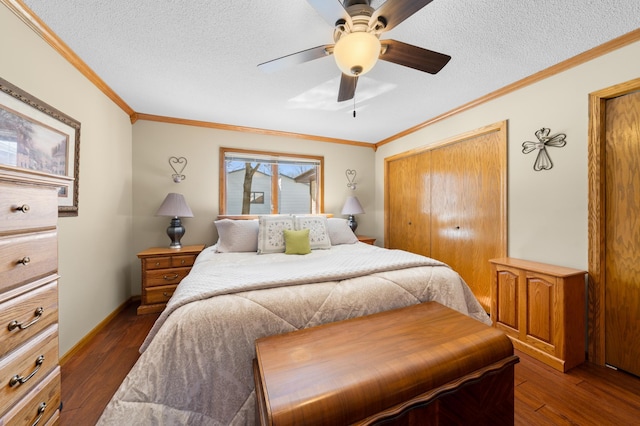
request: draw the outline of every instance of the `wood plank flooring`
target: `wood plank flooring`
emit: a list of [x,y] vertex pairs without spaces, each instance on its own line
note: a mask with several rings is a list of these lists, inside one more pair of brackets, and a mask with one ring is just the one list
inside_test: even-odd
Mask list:
[[[561,373],[516,350],[521,362],[515,366],[515,425],[640,425],[640,379],[625,373],[587,363],[573,369],[565,375]],[[64,406],[61,415],[61,425],[88,426],[95,425],[104,408],[138,357],[138,348],[158,316],[154,314],[136,316],[136,305],[132,304],[119,314],[84,347],[62,364],[62,398]]]

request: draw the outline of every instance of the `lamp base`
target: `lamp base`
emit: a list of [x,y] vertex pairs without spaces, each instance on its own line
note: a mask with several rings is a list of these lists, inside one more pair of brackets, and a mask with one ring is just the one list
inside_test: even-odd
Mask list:
[[167,230],[167,235],[170,237],[171,241],[169,248],[177,249],[182,248],[181,242],[180,241],[185,232],[185,228],[182,226],[180,218],[175,217],[171,219],[171,223]]
[[354,215],[349,215],[347,222],[348,222],[348,225],[355,234],[355,232],[356,230],[358,225]]

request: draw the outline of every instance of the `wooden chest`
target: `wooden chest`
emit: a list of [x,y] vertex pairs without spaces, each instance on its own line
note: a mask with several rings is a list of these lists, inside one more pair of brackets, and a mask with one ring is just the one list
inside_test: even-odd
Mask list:
[[256,340],[256,360],[254,367],[259,423],[267,425],[317,425],[372,424],[382,422],[386,424],[473,424],[512,425],[514,420],[514,384],[513,367],[518,361],[509,338],[502,332],[434,302],[430,302]]

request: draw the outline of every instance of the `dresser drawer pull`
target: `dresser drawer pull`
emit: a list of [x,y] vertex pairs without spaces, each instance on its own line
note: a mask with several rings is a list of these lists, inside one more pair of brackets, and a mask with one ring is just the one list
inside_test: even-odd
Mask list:
[[32,426],[36,426],[39,423],[43,416],[46,409],[46,402],[42,402],[38,408],[37,412],[38,416],[32,425]]
[[171,281],[177,279],[179,276],[179,274],[174,274],[170,275],[164,275],[163,278],[164,280]]
[[29,212],[30,208],[31,207],[27,204],[24,204],[24,205],[16,207],[15,209],[16,211],[20,211],[24,213],[25,213]]
[[17,328],[20,330],[22,330],[26,329],[40,320],[44,311],[44,307],[39,307],[35,310],[34,314],[35,318],[30,322],[26,324],[19,323],[17,320],[13,320],[13,321],[9,323],[8,327],[9,331],[12,331]]
[[173,293],[165,292],[162,293],[164,297],[171,297]]
[[17,375],[12,378],[9,383],[10,387],[14,387],[14,386],[26,383],[29,380],[37,373],[44,362],[44,355],[40,355],[37,359],[35,363],[36,367],[29,375],[25,377]]
[[21,264],[26,266],[27,265],[31,262],[30,258],[27,256],[26,256],[21,259],[17,261],[17,264]]

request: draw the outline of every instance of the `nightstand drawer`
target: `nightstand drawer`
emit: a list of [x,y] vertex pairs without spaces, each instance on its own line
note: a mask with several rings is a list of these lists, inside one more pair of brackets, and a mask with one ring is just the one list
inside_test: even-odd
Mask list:
[[171,259],[171,266],[174,267],[192,266],[194,264],[196,257],[196,255],[181,255],[179,256],[172,256]]
[[167,286],[159,286],[150,288],[146,290],[146,294],[145,301],[148,304],[156,304],[161,303],[166,304],[169,300],[173,294],[177,286],[178,285],[171,285]]
[[0,292],[8,290],[29,280],[53,273],[57,270],[57,235],[55,231],[19,235],[15,236],[0,238],[0,275],[2,279],[0,283]]
[[58,309],[57,280],[0,304],[0,339],[2,343],[3,353],[8,353],[49,326],[56,323],[58,319]]
[[158,270],[145,271],[146,286],[161,286],[173,284],[178,284],[189,272],[191,268],[189,267],[182,268],[177,268]]
[[169,268],[172,266],[171,257],[164,256],[166,257],[151,257],[144,259],[144,264],[143,268],[148,270],[153,269],[158,269]]

